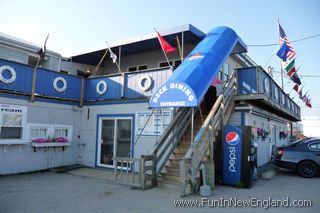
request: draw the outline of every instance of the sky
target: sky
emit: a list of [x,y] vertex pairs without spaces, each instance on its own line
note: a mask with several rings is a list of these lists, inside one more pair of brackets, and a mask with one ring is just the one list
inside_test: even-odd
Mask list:
[[[271,57],[278,50],[279,46],[259,47],[253,47],[249,45],[277,43],[279,39],[277,24],[278,18],[290,41],[320,34],[320,1],[316,0],[240,0],[219,1],[215,0],[199,0],[195,1],[185,0],[163,0],[159,1],[141,0],[124,0],[118,1],[108,0],[11,0],[0,0],[1,9],[0,18],[0,26],[1,32],[29,41],[42,46],[47,34],[51,33],[46,47],[65,56],[70,56],[86,49],[105,44],[105,41],[111,42],[145,34],[152,33],[154,27],[160,30],[190,23],[205,33],[218,26],[227,26],[233,28],[248,46],[248,55],[259,65],[263,67],[273,66],[276,71],[280,71],[280,59],[275,56]],[[320,116],[320,71],[318,64],[319,58],[320,36],[299,42],[292,43],[297,52],[296,66],[300,67],[298,75],[310,75],[319,77],[302,77],[303,91],[308,92],[313,108],[309,109],[296,97],[294,98],[302,109],[302,116]],[[292,89],[294,85],[289,79],[284,79],[285,91],[294,97],[296,93]],[[275,73],[275,79],[281,86],[279,73]]]

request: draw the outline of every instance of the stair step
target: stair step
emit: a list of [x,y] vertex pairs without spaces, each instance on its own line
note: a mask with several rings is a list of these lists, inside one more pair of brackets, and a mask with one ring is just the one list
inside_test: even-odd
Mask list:
[[180,153],[187,153],[188,149],[189,151],[190,145],[189,143],[189,145],[177,146],[175,152]]
[[162,173],[161,175],[162,179],[168,182],[177,183],[181,182],[180,181],[180,176],[172,174],[166,173]]
[[186,153],[174,152],[173,155],[174,153],[174,158],[183,158],[184,157]]
[[174,176],[178,176],[176,177],[180,176],[180,171],[179,167],[172,167],[168,166],[167,168],[166,166],[167,172],[162,174],[166,174]]
[[158,186],[163,189],[166,189],[176,191],[178,193],[180,190],[180,183],[178,182],[169,182],[165,180],[159,180],[158,182]]
[[177,158],[173,159],[169,159],[170,165],[178,166],[179,168],[180,164],[180,159],[175,159]]

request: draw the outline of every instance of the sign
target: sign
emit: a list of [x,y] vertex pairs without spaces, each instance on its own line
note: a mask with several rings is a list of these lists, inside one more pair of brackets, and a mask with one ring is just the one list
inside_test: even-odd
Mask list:
[[27,107],[23,106],[14,105],[0,104],[0,113],[20,114],[24,114],[27,113]]
[[234,185],[240,181],[241,167],[241,159],[242,137],[242,131],[241,127],[237,126],[234,126],[228,125],[226,126],[225,127],[224,134],[223,149],[224,153],[223,166],[223,183],[228,184]]
[[[152,111],[136,112],[136,135],[147,136],[158,136],[162,135],[163,132],[170,123],[172,119],[172,115],[171,111],[168,110],[164,111],[156,111],[152,114]],[[152,117],[150,119],[151,113]]]
[[182,82],[178,82],[170,81],[172,82],[167,82],[163,85],[154,93],[149,102],[149,106],[152,108],[159,108],[180,107],[192,107],[197,106],[197,102],[196,97],[193,91],[186,83]]

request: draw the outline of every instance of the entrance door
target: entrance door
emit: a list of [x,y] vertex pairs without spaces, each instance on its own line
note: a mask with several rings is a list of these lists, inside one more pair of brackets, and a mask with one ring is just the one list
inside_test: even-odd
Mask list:
[[131,140],[132,122],[132,118],[100,118],[99,123],[99,139],[97,161],[97,165],[105,167],[114,168],[114,163],[111,157],[130,157]]

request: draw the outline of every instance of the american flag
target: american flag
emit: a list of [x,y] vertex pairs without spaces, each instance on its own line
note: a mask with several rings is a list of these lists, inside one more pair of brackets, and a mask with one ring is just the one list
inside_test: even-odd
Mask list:
[[280,41],[280,48],[284,42],[285,42],[289,49],[288,53],[287,54],[287,60],[290,61],[296,54],[296,52],[294,48],[290,42],[289,41],[283,29],[279,23],[279,27]]

